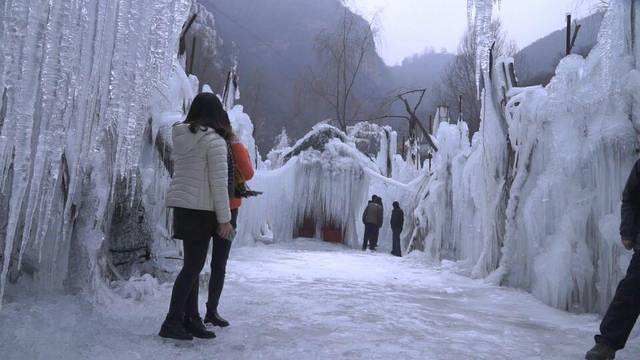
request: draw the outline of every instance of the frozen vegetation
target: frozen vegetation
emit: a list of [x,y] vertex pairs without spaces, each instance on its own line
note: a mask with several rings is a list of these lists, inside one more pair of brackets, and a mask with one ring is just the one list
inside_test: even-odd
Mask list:
[[460,260],[459,266],[471,276],[487,278],[491,283],[524,288],[552,307],[579,312],[604,312],[631,256],[619,245],[620,197],[626,176],[636,158],[638,126],[637,113],[640,74],[635,68],[638,44],[632,42],[630,16],[630,1],[612,1],[606,14],[597,45],[586,59],[576,55],[564,57],[548,87],[518,88],[511,73],[512,59],[497,59],[491,73],[485,71],[481,130],[468,143],[464,124],[442,124],[436,135],[442,149],[435,156],[430,175],[422,193],[424,197],[415,213],[417,226],[411,241],[435,259]]

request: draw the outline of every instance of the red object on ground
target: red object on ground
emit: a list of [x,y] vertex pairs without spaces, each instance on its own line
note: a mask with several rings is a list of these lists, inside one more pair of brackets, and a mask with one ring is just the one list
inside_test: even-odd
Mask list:
[[344,243],[344,233],[342,229],[338,227],[331,225],[326,225],[322,230],[322,236],[324,241],[334,243],[340,243],[340,244]]
[[316,228],[316,224],[313,218],[307,218],[309,217],[305,218],[302,224],[298,227],[296,236],[294,237],[309,238],[314,238],[315,236]]

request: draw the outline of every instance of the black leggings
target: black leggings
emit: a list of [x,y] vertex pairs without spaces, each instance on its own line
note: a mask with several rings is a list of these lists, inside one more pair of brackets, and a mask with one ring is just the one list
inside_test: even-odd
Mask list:
[[[226,270],[226,266],[230,251],[232,242],[226,239],[222,239],[218,235],[214,235],[213,239],[212,248],[211,273],[208,290],[207,313],[213,315],[217,310],[224,285]],[[238,209],[232,209],[231,212],[232,215],[231,224],[235,230],[237,223]]]
[[174,283],[168,316],[176,320],[182,320],[185,316],[198,317],[198,302],[199,276],[204,266],[211,237],[215,234],[218,226],[214,212],[179,208],[174,208],[174,238],[183,240],[184,257],[183,266]]
[[169,312],[170,316],[176,319],[180,319],[186,316],[196,317],[199,316],[198,311],[198,303],[199,275],[205,264],[210,239],[202,240],[183,240],[184,252],[184,262],[183,267],[176,279],[173,288]]

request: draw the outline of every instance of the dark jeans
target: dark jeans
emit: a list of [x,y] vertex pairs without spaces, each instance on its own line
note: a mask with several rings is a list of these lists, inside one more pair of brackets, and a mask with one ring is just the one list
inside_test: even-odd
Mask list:
[[[214,235],[212,247],[211,274],[209,282],[207,308],[207,314],[216,314],[224,284],[226,271],[226,266],[230,251],[232,242],[227,239],[223,239],[216,235]],[[231,211],[232,217],[231,224],[235,230],[237,226],[238,208]]]
[[401,250],[400,237],[401,231],[395,230],[393,230],[392,240],[393,240],[392,246],[392,250],[391,254],[395,255],[396,256],[401,256]]
[[175,281],[172,292],[168,318],[181,321],[185,316],[198,316],[198,301],[199,275],[205,263],[210,239],[218,227],[214,212],[188,209],[175,208],[173,218],[174,238],[182,240],[184,252],[183,266]]
[[374,224],[365,224],[365,229],[362,250],[366,250],[367,244],[371,250],[376,250],[379,233],[379,227]]
[[601,323],[600,328],[601,335],[596,335],[595,339],[597,343],[603,343],[617,350],[624,348],[629,336],[640,313],[640,250],[636,250],[633,256],[625,277],[619,284],[614,297]]

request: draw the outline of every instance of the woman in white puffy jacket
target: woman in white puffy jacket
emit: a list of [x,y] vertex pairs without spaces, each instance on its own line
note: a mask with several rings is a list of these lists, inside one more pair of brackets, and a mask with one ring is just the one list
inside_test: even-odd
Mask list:
[[185,340],[191,340],[195,337],[204,338],[214,338],[216,334],[207,330],[198,314],[198,298],[199,276],[205,262],[210,240],[216,232],[223,239],[228,238],[233,231],[230,223],[231,215],[229,205],[229,185],[234,183],[230,179],[234,175],[228,173],[228,142],[233,134],[229,126],[228,116],[218,98],[214,94],[202,93],[195,97],[184,123],[175,124],[172,130],[174,173],[166,199],[168,207],[173,208],[173,237],[183,241],[184,253],[184,264],[174,283],[169,311],[159,333],[161,337]]

